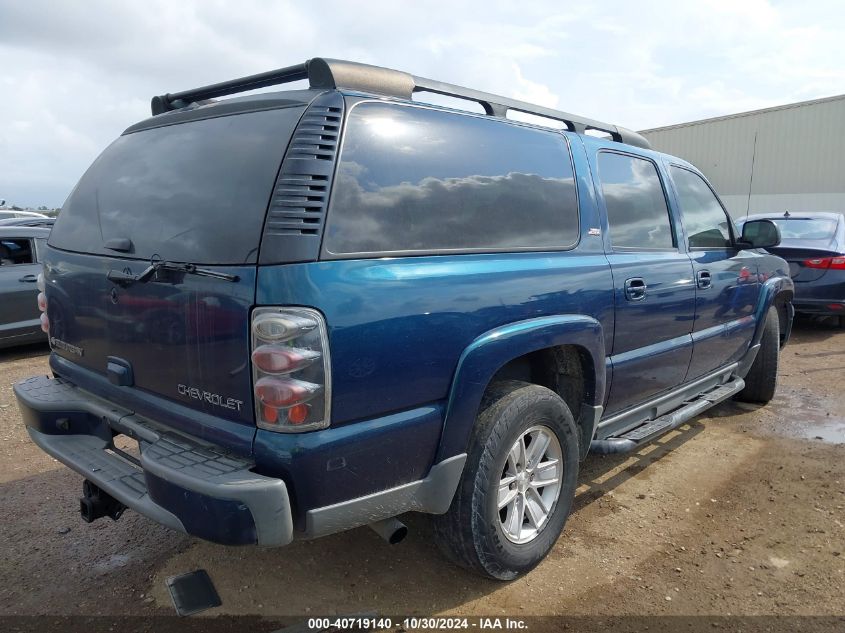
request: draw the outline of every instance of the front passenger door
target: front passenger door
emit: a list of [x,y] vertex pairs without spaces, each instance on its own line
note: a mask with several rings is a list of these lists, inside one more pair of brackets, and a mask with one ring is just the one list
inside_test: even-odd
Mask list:
[[757,268],[758,255],[750,251],[738,249],[735,245],[732,221],[706,181],[691,169],[671,164],[670,172],[693,267],[696,286],[696,305],[693,332],[693,352],[687,379],[692,380],[728,364],[739,360],[748,348],[755,326],[753,313],[759,291]]

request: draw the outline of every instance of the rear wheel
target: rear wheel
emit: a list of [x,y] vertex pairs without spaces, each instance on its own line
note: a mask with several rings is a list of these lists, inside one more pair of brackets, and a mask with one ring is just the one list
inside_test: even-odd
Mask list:
[[768,403],[774,396],[776,388],[780,346],[780,329],[777,308],[771,307],[767,315],[764,332],[760,344],[760,348],[752,366],[745,379],[746,386],[736,397],[739,401],[758,403]]
[[435,518],[435,536],[440,548],[449,559],[466,568],[496,579],[511,580],[533,568],[544,558],[557,540],[571,508],[578,470],[578,448],[575,422],[566,404],[556,393],[544,387],[515,381],[493,384],[485,398],[471,438],[467,462],[459,487],[448,512]]

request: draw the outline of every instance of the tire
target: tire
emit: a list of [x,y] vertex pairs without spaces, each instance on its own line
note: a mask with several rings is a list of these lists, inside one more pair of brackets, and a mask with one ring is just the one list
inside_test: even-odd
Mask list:
[[735,397],[738,401],[767,404],[774,396],[776,390],[780,345],[780,329],[777,308],[771,307],[768,312],[759,351],[745,379],[745,388]]
[[[571,508],[577,481],[579,457],[576,427],[572,414],[560,396],[545,387],[518,381],[506,381],[493,384],[485,395],[470,441],[466,466],[448,513],[434,518],[435,541],[448,560],[477,573],[498,580],[512,580],[534,568],[549,552],[560,535]],[[522,436],[526,447],[521,454],[530,467],[514,470],[518,441]],[[499,510],[500,491],[505,491],[504,497],[515,499]],[[525,542],[515,541],[517,533],[526,537]],[[502,487],[506,477],[515,481]],[[553,456],[558,454],[560,459],[556,467]],[[551,482],[557,474],[558,486]],[[546,510],[545,519],[537,520]],[[521,507],[517,498],[524,500]]]

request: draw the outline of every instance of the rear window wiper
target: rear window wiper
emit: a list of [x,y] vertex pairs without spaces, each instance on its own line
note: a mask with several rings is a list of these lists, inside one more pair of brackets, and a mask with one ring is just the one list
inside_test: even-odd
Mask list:
[[177,263],[160,260],[151,263],[150,266],[137,275],[133,275],[122,271],[110,270],[106,277],[111,281],[123,285],[130,285],[136,282],[145,282],[151,279],[158,271],[163,270],[208,277],[233,282],[238,282],[239,276],[198,267],[190,263]]

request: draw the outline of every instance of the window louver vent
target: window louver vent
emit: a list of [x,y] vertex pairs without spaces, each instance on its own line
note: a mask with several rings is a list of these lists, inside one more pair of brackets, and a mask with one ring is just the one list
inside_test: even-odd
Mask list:
[[274,200],[270,210],[267,229],[267,234],[319,234],[322,223],[327,193],[328,176],[312,174],[284,174],[279,180],[274,193]]
[[261,263],[270,263],[317,260],[319,250],[319,243],[322,233],[343,117],[343,98],[338,92],[324,94],[315,100],[302,117],[292,138],[275,186],[268,212],[261,250]]

